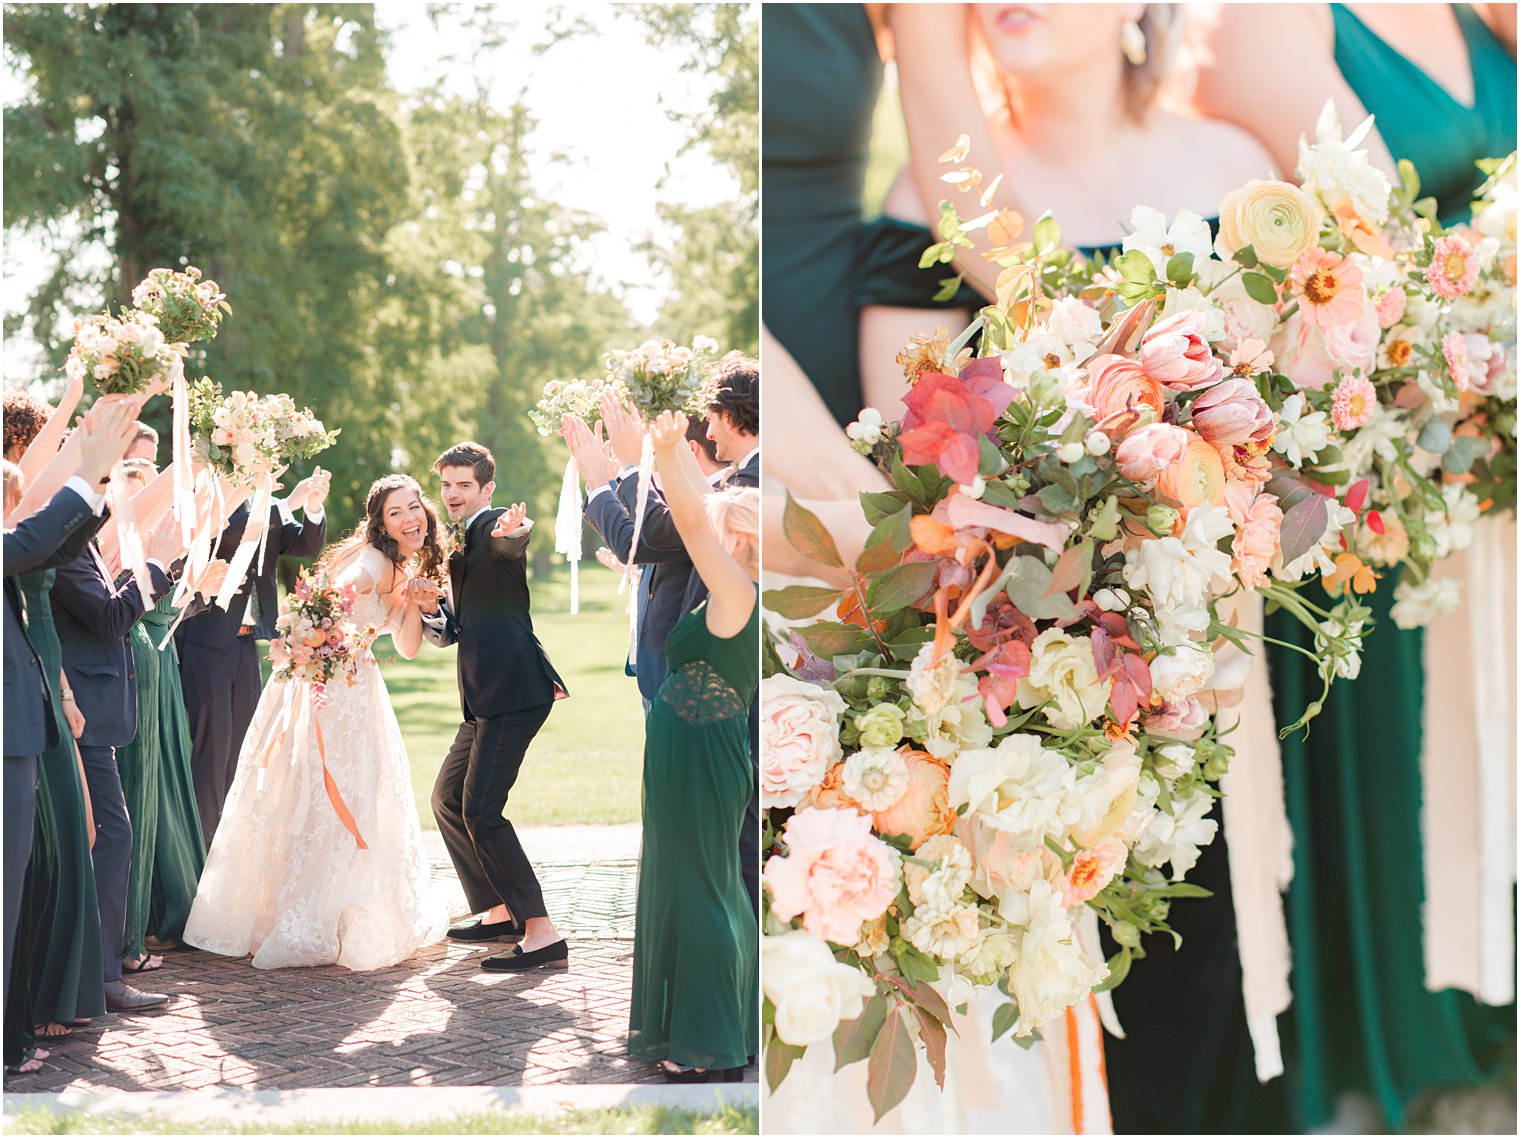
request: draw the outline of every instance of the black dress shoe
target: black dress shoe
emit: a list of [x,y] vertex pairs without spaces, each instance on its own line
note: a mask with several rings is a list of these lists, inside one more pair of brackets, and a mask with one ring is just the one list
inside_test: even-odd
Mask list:
[[698,1070],[683,1064],[677,1064],[677,1069],[673,1070],[661,1064],[660,1071],[667,1082],[681,1084],[718,1083],[733,1083],[742,1082],[744,1069],[740,1067],[721,1069]]
[[482,970],[496,972],[525,972],[538,968],[568,969],[568,946],[564,939],[549,945],[526,953],[519,947],[508,953],[487,957],[481,963]]
[[495,941],[519,942],[525,936],[523,924],[512,920],[490,923],[480,921],[450,929],[447,933],[448,938],[456,941],[480,943]]

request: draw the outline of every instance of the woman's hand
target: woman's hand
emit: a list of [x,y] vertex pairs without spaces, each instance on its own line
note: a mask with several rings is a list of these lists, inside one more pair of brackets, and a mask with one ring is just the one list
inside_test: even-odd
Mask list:
[[220,591],[226,579],[230,566],[229,561],[216,559],[209,562],[197,581],[193,582],[195,592],[205,597],[215,597]]
[[407,604],[418,609],[423,615],[433,615],[437,613],[444,591],[437,583],[422,577],[411,577],[405,587],[405,600]]
[[85,719],[79,709],[71,693],[67,698],[62,701],[64,715],[72,737],[77,740],[81,737],[85,729],[86,723]]
[[684,444],[688,425],[688,421],[685,415],[679,412],[664,411],[658,416],[650,427],[650,431],[654,447],[657,451],[669,451]]

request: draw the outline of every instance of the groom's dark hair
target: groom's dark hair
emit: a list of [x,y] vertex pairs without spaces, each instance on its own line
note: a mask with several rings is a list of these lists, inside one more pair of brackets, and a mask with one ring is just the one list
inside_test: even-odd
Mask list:
[[708,406],[709,413],[722,415],[733,428],[747,435],[759,437],[759,363],[755,358],[746,356],[736,350],[728,353],[719,361],[715,373],[716,382]]
[[433,464],[433,471],[439,472],[446,467],[469,467],[473,468],[477,483],[482,486],[493,481],[496,467],[494,457],[489,449],[471,440],[455,445],[443,453]]

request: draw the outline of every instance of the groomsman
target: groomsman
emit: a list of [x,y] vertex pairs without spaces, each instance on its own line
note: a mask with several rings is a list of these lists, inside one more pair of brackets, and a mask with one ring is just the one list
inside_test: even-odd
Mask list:
[[96,489],[131,439],[131,419],[122,412],[118,422],[96,421],[85,439],[78,471],[44,508],[12,528],[7,527],[3,536],[4,612],[4,821],[4,966],[3,997],[8,998],[9,967],[23,883],[32,845],[38,755],[58,742],[57,717],[44,667],[27,634],[25,602],[16,576],[69,562],[80,556],[100,526],[103,494]]
[[[53,617],[62,650],[64,671],[86,725],[78,744],[97,833],[92,853],[100,912],[106,1004],[109,1011],[140,1011],[165,1005],[168,997],[139,991],[122,981],[121,957],[133,835],[115,759],[116,749],[132,742],[137,732],[136,677],[128,633],[146,611],[135,576],[129,573],[118,586],[97,549],[92,545],[74,560],[59,565],[51,593]],[[145,540],[151,599],[156,604],[173,586],[167,567],[185,551],[177,518],[169,513]]]
[[[625,564],[638,567],[638,613],[635,672],[646,715],[666,675],[665,641],[673,627],[690,608],[683,607],[695,572],[670,518],[659,489],[652,485],[638,552],[631,549],[638,490],[638,465],[642,436],[637,422],[622,408],[609,404],[608,431],[617,461],[608,458],[581,423],[568,440],[587,483],[586,517],[612,551]],[[718,459],[704,422],[692,420],[686,438],[699,467],[714,487],[727,475],[730,467]]]
[[[184,698],[192,742],[192,775],[205,844],[209,850],[236,770],[237,760],[260,695],[261,677],[256,641],[274,639],[278,607],[276,568],[281,556],[305,558],[319,554],[326,540],[326,521],[323,509],[331,477],[320,468],[296,486],[287,502],[278,502],[270,509],[267,540],[262,563],[256,559],[226,611],[213,604],[182,622],[176,634]],[[248,526],[249,506],[245,502],[231,515],[214,556],[225,561],[232,558]],[[294,509],[303,509],[305,523],[294,520]]]

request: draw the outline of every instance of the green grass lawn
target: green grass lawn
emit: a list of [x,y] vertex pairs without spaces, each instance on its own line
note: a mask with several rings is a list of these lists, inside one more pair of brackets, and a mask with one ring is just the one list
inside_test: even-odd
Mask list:
[[221,1134],[549,1134],[688,1134],[737,1135],[758,1133],[758,1109],[753,1106],[729,1106],[703,1113],[662,1107],[642,1106],[567,1111],[552,1115],[536,1115],[518,1111],[472,1114],[420,1123],[317,1121],[274,1125],[242,1122],[189,1123],[146,1116],[92,1116],[76,1111],[57,1113],[41,1108],[6,1112],[5,1131],[22,1134],[137,1134],[152,1133]]
[[[510,800],[508,816],[518,825],[612,824],[639,821],[644,719],[636,683],[622,671],[628,647],[627,597],[616,595],[617,576],[592,559],[582,564],[579,614],[569,615],[569,571],[531,580],[534,629],[571,693],[571,698],[558,703],[532,745]],[[434,827],[429,798],[436,773],[461,721],[454,648],[439,650],[426,643],[414,661],[400,660],[386,638],[379,643],[384,675],[406,742],[419,814],[425,826]]]

